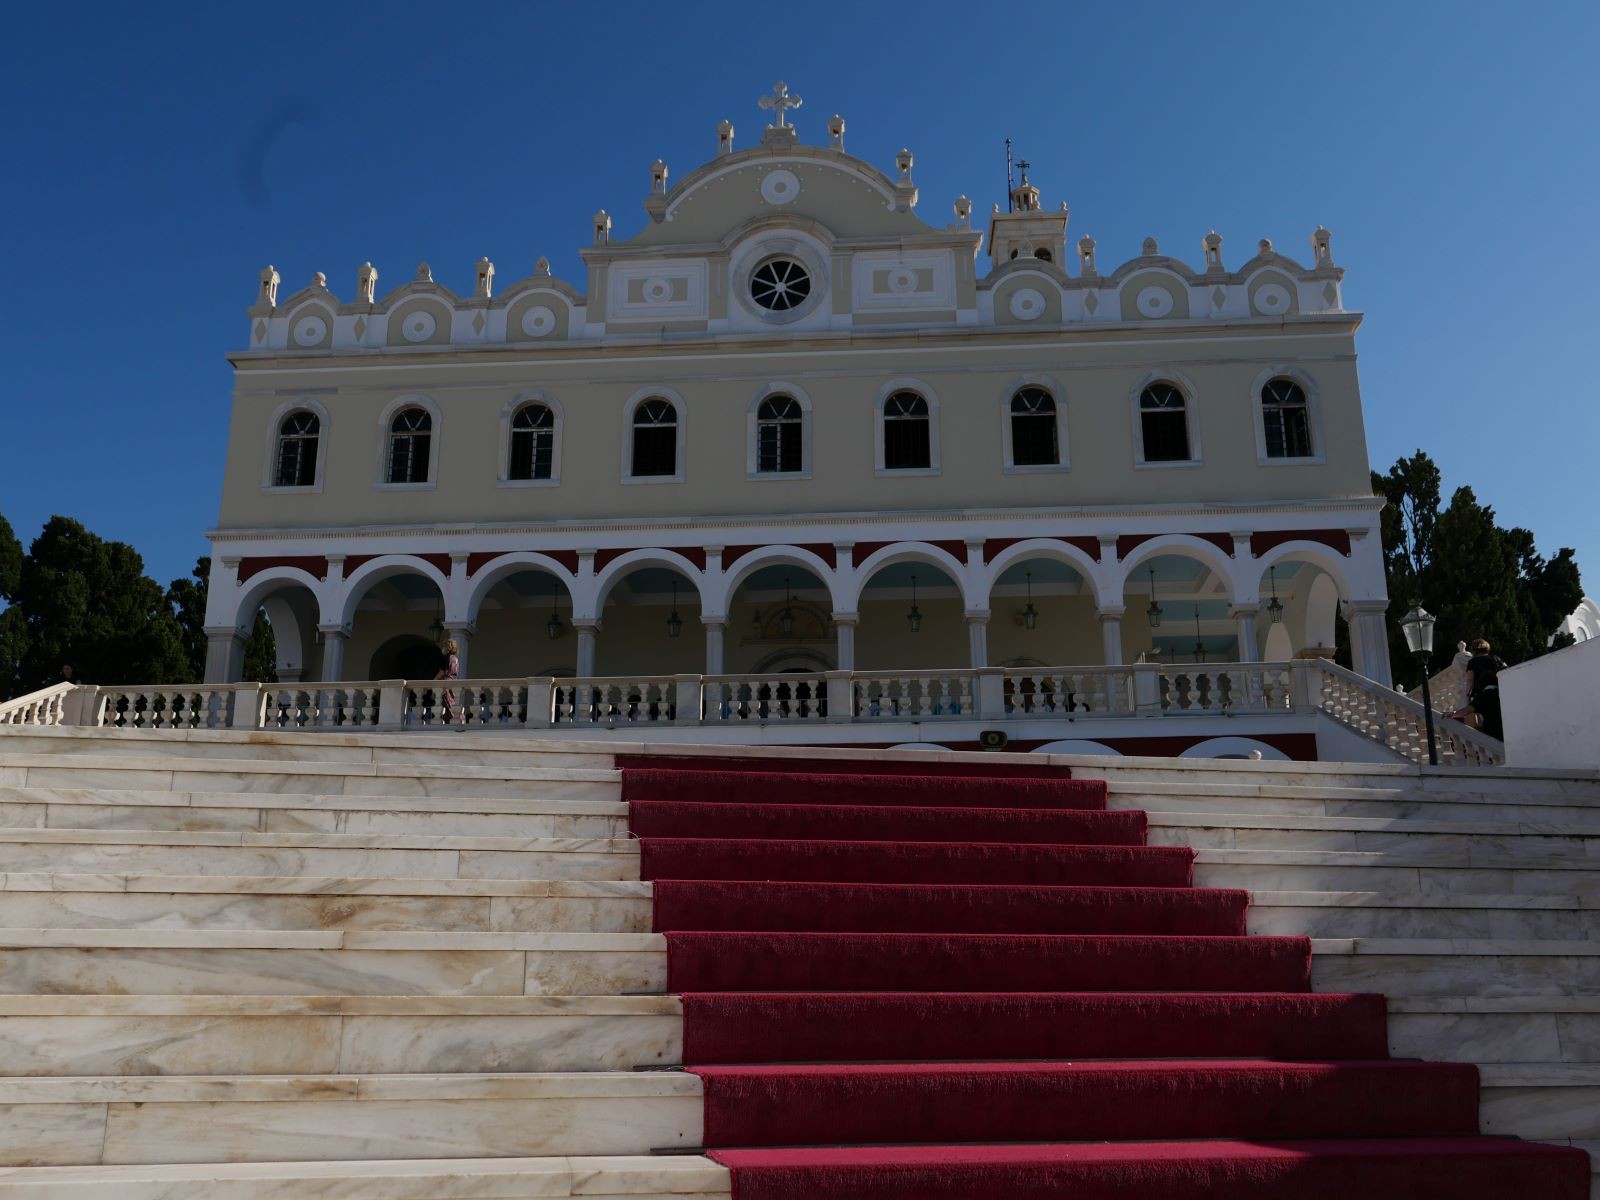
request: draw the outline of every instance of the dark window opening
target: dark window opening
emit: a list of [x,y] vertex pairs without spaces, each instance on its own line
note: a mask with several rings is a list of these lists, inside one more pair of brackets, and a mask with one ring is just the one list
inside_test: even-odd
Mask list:
[[303,411],[289,414],[280,425],[277,461],[274,484],[278,487],[306,487],[314,485],[320,428],[319,418],[313,413]]
[[931,465],[929,408],[925,399],[912,392],[898,392],[891,395],[884,404],[883,428],[884,468],[890,470],[928,469]]
[[1262,412],[1266,451],[1268,458],[1299,458],[1312,456],[1311,433],[1308,402],[1303,389],[1291,380],[1280,378],[1270,381],[1262,390]]
[[1011,401],[1012,466],[1058,465],[1060,461],[1056,409],[1054,399],[1041,388],[1022,388]]
[[677,472],[677,428],[676,411],[669,401],[662,399],[650,399],[641,403],[635,411],[633,418],[632,477],[674,476]]
[[390,448],[387,480],[391,483],[416,483],[428,481],[429,461],[431,446],[431,415],[421,408],[408,408],[396,415],[391,425]]
[[512,480],[546,480],[553,476],[554,417],[551,408],[542,404],[530,404],[517,411],[512,422],[509,471],[508,477]]
[[1186,404],[1183,394],[1171,384],[1157,383],[1145,388],[1140,399],[1140,415],[1144,457],[1145,462],[1182,462],[1191,460]]
[[764,400],[759,407],[757,417],[757,472],[762,473],[793,473],[802,471],[802,429],[803,415],[799,403],[790,396],[776,396]]

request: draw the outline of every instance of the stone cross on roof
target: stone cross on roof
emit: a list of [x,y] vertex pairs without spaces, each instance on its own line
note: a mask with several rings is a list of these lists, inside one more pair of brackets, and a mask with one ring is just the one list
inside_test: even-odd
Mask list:
[[803,105],[803,99],[797,95],[790,95],[787,84],[779,80],[773,87],[773,94],[760,97],[759,104],[761,108],[774,110],[776,115],[776,128],[782,128],[786,126],[785,113],[787,109],[797,109]]

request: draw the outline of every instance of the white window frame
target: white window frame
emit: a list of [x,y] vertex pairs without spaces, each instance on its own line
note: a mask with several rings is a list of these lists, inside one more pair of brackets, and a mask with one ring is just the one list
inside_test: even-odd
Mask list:
[[[924,476],[937,476],[941,474],[940,403],[937,393],[926,383],[918,379],[906,377],[892,380],[879,390],[874,403],[873,422],[874,444],[874,474],[879,477],[898,478]],[[928,406],[929,436],[929,466],[925,468],[886,468],[885,463],[884,409],[887,401],[892,395],[903,391],[914,392],[922,398]]]
[[[1154,370],[1141,377],[1129,392],[1129,406],[1136,470],[1193,469],[1204,465],[1198,395],[1193,383],[1180,373],[1169,370]],[[1141,398],[1146,388],[1157,383],[1167,383],[1184,395],[1186,424],[1190,455],[1190,459],[1173,461],[1147,461],[1145,457],[1141,411]]]
[[[634,393],[624,405],[621,444],[621,482],[626,485],[648,485],[684,483],[687,445],[687,406],[680,394],[670,388],[660,387],[649,387]],[[651,399],[665,400],[673,406],[677,420],[675,444],[675,472],[669,475],[633,476],[632,471],[634,431],[633,416],[639,405]]]
[[[1257,376],[1251,387],[1250,402],[1255,433],[1257,458],[1258,465],[1266,467],[1289,467],[1322,464],[1326,462],[1320,391],[1314,379],[1300,368],[1288,365],[1279,365],[1268,369]],[[1268,455],[1265,432],[1263,402],[1263,391],[1266,384],[1277,378],[1289,379],[1301,388],[1307,398],[1307,416],[1313,453],[1307,456],[1291,457],[1272,457]]]
[[[754,394],[747,408],[746,437],[747,461],[747,479],[755,481],[809,480],[812,476],[812,402],[804,390],[790,382],[770,382]],[[801,470],[793,472],[759,472],[759,412],[763,402],[775,396],[788,396],[797,403],[801,411]]]
[[[324,473],[330,424],[326,407],[310,397],[303,396],[286,400],[274,410],[269,420],[262,476],[261,490],[275,495],[320,493],[323,489]],[[313,484],[305,486],[279,486],[275,484],[278,458],[279,431],[284,420],[293,413],[301,410],[313,413],[319,419],[319,432]]]
[[[439,456],[443,422],[438,405],[428,396],[412,393],[395,397],[380,413],[375,461],[375,488],[384,491],[414,491],[435,489],[437,485]],[[388,481],[388,470],[391,429],[394,418],[401,410],[409,407],[420,407],[430,414],[432,422],[430,433],[428,470],[426,481],[404,483],[392,483]]]
[[[1009,474],[1057,473],[1070,471],[1070,447],[1067,425],[1067,405],[1064,392],[1052,376],[1030,375],[1013,380],[999,400],[1003,454],[1003,472]],[[1049,394],[1055,405],[1056,432],[1058,463],[1016,465],[1014,457],[1011,404],[1018,392],[1028,388],[1039,389]]]
[[[564,409],[558,401],[540,390],[518,393],[502,407],[499,419],[498,469],[496,487],[509,488],[549,487],[560,486],[562,438],[564,427]],[[551,476],[547,479],[510,479],[509,474],[512,432],[511,425],[516,413],[530,404],[540,404],[551,410],[553,422],[552,433]]]

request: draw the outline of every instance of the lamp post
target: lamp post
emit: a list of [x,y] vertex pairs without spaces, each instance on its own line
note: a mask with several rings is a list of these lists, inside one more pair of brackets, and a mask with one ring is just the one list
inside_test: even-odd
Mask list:
[[1429,765],[1438,766],[1437,746],[1431,701],[1429,673],[1429,660],[1432,653],[1435,618],[1418,604],[1399,621],[1410,651],[1416,660],[1422,673],[1422,700],[1425,711],[1425,725],[1428,745]]

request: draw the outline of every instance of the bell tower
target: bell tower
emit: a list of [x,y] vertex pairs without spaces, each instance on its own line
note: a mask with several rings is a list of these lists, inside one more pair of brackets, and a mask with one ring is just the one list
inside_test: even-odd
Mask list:
[[1028,171],[1032,164],[1023,159],[1018,164],[1021,171],[1020,181],[1009,190],[1009,211],[1001,212],[997,204],[990,222],[988,240],[992,262],[998,267],[1013,259],[1032,258],[1065,269],[1065,236],[1069,213],[1064,202],[1058,212],[1042,211],[1040,190],[1029,181]]

